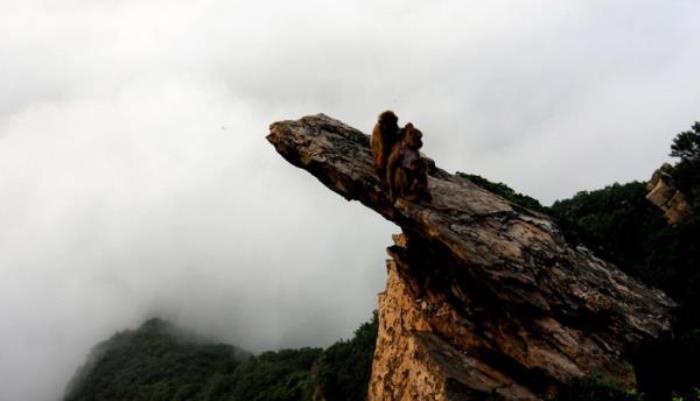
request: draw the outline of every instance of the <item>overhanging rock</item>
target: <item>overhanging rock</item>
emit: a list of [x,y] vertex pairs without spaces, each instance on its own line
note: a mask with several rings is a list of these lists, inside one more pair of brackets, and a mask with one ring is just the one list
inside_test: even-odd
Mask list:
[[321,114],[272,124],[267,138],[287,161],[315,175],[324,185],[349,200],[356,200],[402,227],[403,232],[389,249],[387,289],[380,295],[380,326],[369,393],[370,400],[469,400],[473,399],[532,400],[548,398],[572,379],[593,373],[627,388],[634,385],[634,375],[627,352],[637,345],[667,336],[671,331],[670,312],[675,304],[663,292],[647,287],[586,250],[569,248],[550,217],[518,206],[461,178],[431,165],[428,184],[433,197],[431,203],[390,202],[374,170],[368,136],[339,121]]

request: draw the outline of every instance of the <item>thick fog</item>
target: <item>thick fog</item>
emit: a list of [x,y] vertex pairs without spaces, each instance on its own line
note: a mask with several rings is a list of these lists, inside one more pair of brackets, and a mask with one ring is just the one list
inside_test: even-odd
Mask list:
[[579,191],[647,177],[666,159],[671,138],[700,118],[700,5],[696,0],[564,1],[312,1],[0,0],[0,401],[46,401],[60,398],[65,383],[93,345],[118,330],[136,326],[149,316],[161,316],[199,332],[255,351],[304,345],[321,346],[352,335],[353,329],[370,317],[385,276],[385,248],[398,228],[357,203],[347,203],[306,173],[287,164],[264,139],[270,122],[323,112],[369,132],[378,113],[389,107],[424,131],[424,151],[443,168],[481,174],[548,203]]

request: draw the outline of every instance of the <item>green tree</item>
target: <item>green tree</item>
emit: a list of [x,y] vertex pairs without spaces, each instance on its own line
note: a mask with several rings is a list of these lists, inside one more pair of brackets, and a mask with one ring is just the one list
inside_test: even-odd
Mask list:
[[302,401],[310,399],[310,372],[313,364],[322,352],[319,348],[302,348],[297,350],[289,349],[276,352],[266,352],[249,360],[237,368],[232,377],[232,383],[233,387],[231,401]]
[[696,122],[690,131],[686,131],[679,134],[675,137],[671,149],[671,156],[679,158],[679,162],[673,166],[671,173],[675,185],[685,196],[689,203],[692,211],[696,215],[700,214],[700,122]]
[[670,156],[679,158],[683,161],[689,161],[696,162],[700,161],[700,122],[695,122],[691,128],[691,130],[680,133],[675,137],[671,146],[671,151]]
[[352,339],[335,343],[325,350],[314,366],[314,376],[315,384],[320,389],[323,396],[327,401],[362,401],[366,399],[371,371],[372,362],[378,329],[378,318],[377,311],[374,311],[372,320],[363,324],[356,330]]

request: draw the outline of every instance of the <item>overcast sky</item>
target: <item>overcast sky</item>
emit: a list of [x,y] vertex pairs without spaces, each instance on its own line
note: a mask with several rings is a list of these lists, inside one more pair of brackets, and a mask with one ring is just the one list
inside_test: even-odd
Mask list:
[[424,151],[443,168],[476,173],[510,185],[547,203],[585,189],[596,189],[616,181],[645,180],[666,159],[671,138],[700,118],[700,3],[696,0],[346,1],[0,0],[0,401],[51,401],[59,398],[65,384],[92,345],[120,329],[137,326],[145,317],[159,315],[198,331],[254,351],[304,345],[323,346],[345,336],[370,316],[385,277],[385,249],[397,227],[365,208],[333,194],[306,173],[287,164],[264,139],[270,122],[323,112],[369,132],[378,113],[389,108],[424,131]]

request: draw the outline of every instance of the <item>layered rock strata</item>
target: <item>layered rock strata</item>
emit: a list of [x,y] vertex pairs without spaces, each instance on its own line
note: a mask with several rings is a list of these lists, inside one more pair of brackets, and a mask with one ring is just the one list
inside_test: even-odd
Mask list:
[[642,343],[655,341],[670,334],[670,312],[675,304],[662,292],[648,288],[584,249],[569,248],[553,221],[548,216],[519,207],[465,179],[445,172],[430,162],[428,185],[433,198],[431,202],[390,201],[372,163],[368,136],[337,120],[321,114],[272,124],[267,138],[287,161],[311,173],[330,189],[349,200],[356,200],[400,226],[403,232],[389,249],[387,288],[379,299],[380,326],[369,392],[370,401],[447,400],[535,400],[551,398],[572,379],[594,374],[625,387],[633,387],[635,379],[629,352]]
[[670,224],[675,224],[690,217],[691,213],[690,207],[685,198],[684,194],[673,185],[673,180],[670,173],[672,166],[665,163],[662,167],[655,171],[651,179],[647,185],[648,194],[645,196],[648,200],[664,212],[664,216]]

